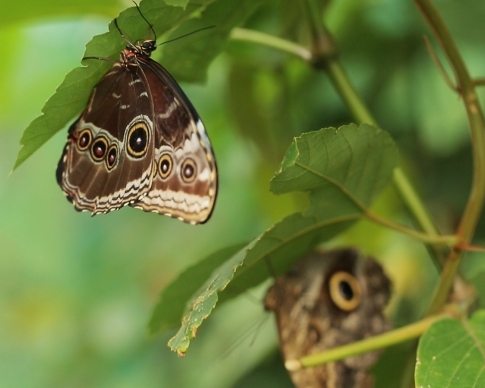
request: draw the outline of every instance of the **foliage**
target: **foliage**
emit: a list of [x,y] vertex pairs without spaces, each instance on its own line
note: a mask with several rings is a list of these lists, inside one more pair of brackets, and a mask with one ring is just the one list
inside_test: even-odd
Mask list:
[[418,351],[418,360],[416,364],[416,381],[417,385],[425,386],[431,384],[441,386],[456,386],[479,387],[484,385],[485,379],[483,372],[483,366],[485,362],[485,355],[484,351],[485,345],[485,311],[481,310],[475,314],[469,321],[461,321],[449,319],[443,319],[431,327],[422,337]]
[[[216,27],[159,47],[156,58],[181,82],[209,82],[208,87],[186,86],[209,130],[220,168],[221,194],[212,221],[198,228],[134,211],[89,219],[74,213],[59,195],[35,216],[53,223],[38,226],[20,204],[40,202],[41,190],[34,197],[18,195],[19,205],[5,210],[3,234],[14,234],[13,221],[29,225],[12,246],[4,240],[7,259],[2,260],[3,272],[16,271],[24,283],[36,278],[25,290],[4,281],[1,301],[9,308],[12,325],[22,332],[30,332],[16,321],[50,326],[37,309],[56,312],[56,306],[69,306],[74,312],[58,336],[71,344],[70,355],[52,362],[57,370],[36,385],[82,383],[83,369],[89,370],[88,379],[118,387],[122,378],[94,366],[101,358],[109,370],[127,363],[134,368],[133,385],[141,386],[228,386],[264,361],[274,344],[247,350],[255,357],[217,369],[207,382],[200,374],[209,360],[193,338],[198,331],[206,335],[214,358],[226,344],[250,314],[237,306],[229,329],[219,330],[209,315],[230,320],[230,307],[243,304],[241,296],[283,271],[307,251],[323,243],[337,245],[352,244],[381,258],[397,287],[391,312],[395,325],[407,325],[420,318],[421,311],[440,312],[461,262],[464,276],[482,287],[483,272],[475,260],[481,253],[464,255],[471,245],[483,245],[484,223],[480,217],[485,196],[484,129],[480,107],[469,102],[475,86],[466,66],[480,73],[482,37],[462,32],[481,22],[472,9],[485,9],[481,1],[466,0],[457,12],[440,3],[435,11],[426,0],[416,0],[416,7],[399,0],[382,4],[336,0],[325,5],[316,1],[184,0],[141,0],[140,9],[154,27],[159,44],[212,24]],[[452,384],[457,377],[477,382],[483,361],[483,309],[468,320],[467,309],[474,301],[472,293],[457,301],[459,320],[445,319],[432,324],[420,340],[415,378],[418,386]],[[83,60],[83,66],[72,69],[23,134],[15,169],[30,157],[39,159],[47,142],[82,110],[93,87],[111,64],[109,60]],[[159,298],[148,326],[152,335],[180,327],[169,343],[172,350],[189,356],[180,361],[163,354],[164,368],[145,369],[156,358],[154,349],[169,337],[140,351],[119,332],[111,319],[119,311],[108,302],[120,298],[122,317],[140,317],[131,327],[141,327],[152,306],[140,307]],[[419,37],[428,30],[422,14],[427,15],[445,58],[453,72],[458,91],[450,90]],[[116,60],[125,43],[111,20],[108,31],[88,42],[84,55]],[[133,5],[119,14],[118,23],[127,39],[144,39],[149,29]],[[381,363],[393,363],[393,369],[376,366],[377,386],[386,386],[409,377],[409,371],[401,370],[402,354],[392,354]],[[115,17],[113,1],[100,4],[72,3],[71,14],[94,12]],[[38,278],[22,270],[53,261],[48,273],[55,274],[55,265],[67,265],[60,278]],[[470,51],[464,61],[440,22],[428,16],[446,13],[455,39]],[[9,100],[4,96],[0,119],[4,127],[22,115],[9,112]],[[51,179],[44,184],[37,171],[22,194],[54,185]],[[29,8],[20,8],[13,20],[31,20],[33,15]],[[46,18],[62,12],[52,1],[42,11]],[[442,338],[462,346],[458,359]],[[445,268],[438,282],[431,258]],[[44,285],[36,300],[30,298],[36,282]],[[22,90],[23,73],[8,82]],[[108,322],[105,332],[96,325],[98,315]],[[14,358],[23,359],[21,347],[14,344]],[[27,234],[36,249],[22,248]],[[29,160],[13,177],[33,167]],[[27,340],[32,348],[37,333],[34,329]],[[43,366],[44,358],[31,351],[31,356]],[[455,95],[459,92],[467,104],[462,106]],[[6,374],[8,380],[18,382],[19,377]],[[85,346],[83,333],[92,333]],[[473,141],[468,145],[467,130],[471,132]],[[131,342],[143,342],[136,334]],[[309,62],[304,52],[314,55]]]

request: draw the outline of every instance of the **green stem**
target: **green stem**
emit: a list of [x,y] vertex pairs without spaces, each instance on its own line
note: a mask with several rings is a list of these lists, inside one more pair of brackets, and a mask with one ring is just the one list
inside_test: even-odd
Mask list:
[[450,317],[449,314],[442,314],[430,317],[398,329],[393,330],[376,336],[332,349],[319,353],[309,355],[300,358],[298,363],[296,360],[287,360],[285,364],[288,368],[298,369],[298,365],[305,367],[311,367],[342,359],[359,354],[364,353],[391,346],[420,336],[433,324],[437,321],[446,317]]
[[402,197],[405,201],[408,208],[414,209],[413,215],[423,231],[424,231],[431,236],[439,236],[440,234],[436,226],[431,219],[424,205],[406,176],[400,168],[394,170],[393,180],[400,193],[402,193]]
[[444,246],[453,245],[458,242],[458,237],[454,235],[447,236],[445,235],[433,235],[425,233],[412,229],[406,227],[402,225],[382,217],[370,210],[366,210],[363,215],[369,220],[386,227],[397,231],[407,235],[427,244],[431,244],[434,246]]
[[[393,173],[393,180],[402,198],[419,226],[424,233],[415,232],[416,236],[419,240],[432,243],[436,242],[440,245],[451,240],[447,237],[443,240],[434,225],[424,205],[410,183],[403,171],[398,166]],[[326,62],[326,69],[334,86],[339,93],[349,109],[358,122],[363,123],[367,123],[377,126],[376,121],[365,106],[357,93],[340,63],[335,59]],[[314,59],[313,53],[304,47],[289,41],[260,32],[239,28],[235,28],[231,34],[231,38],[238,40],[242,40],[260,44],[295,55],[308,62],[312,62]],[[393,226],[393,229],[401,229],[401,228]],[[425,234],[430,235],[425,238]],[[326,31],[320,29],[317,31]],[[329,47],[332,45],[325,45]]]
[[[474,234],[476,226],[482,211],[485,198],[485,121],[475,89],[475,84],[470,75],[455,43],[450,33],[438,12],[429,0],[414,0],[417,6],[432,29],[448,59],[453,70],[457,84],[457,89],[463,98],[464,105],[469,119],[471,135],[471,142],[473,157],[473,180],[468,200],[463,214],[457,229],[457,234],[460,238],[461,245],[469,244]],[[443,269],[437,289],[427,314],[430,315],[440,310],[445,303],[457,272],[463,255],[463,250],[457,249],[450,252]]]
[[411,229],[387,219],[384,218],[375,213],[371,210],[350,192],[344,185],[328,176],[317,171],[304,164],[297,162],[294,164],[300,167],[332,185],[340,190],[340,192],[348,198],[362,213],[364,217],[371,221],[386,227],[397,231],[412,237],[427,244],[432,244],[436,247],[438,245],[446,246],[455,244],[459,241],[456,236],[452,236],[432,235]]
[[363,102],[350,81],[349,78],[341,64],[335,58],[327,63],[326,70],[333,85],[347,106],[353,117],[360,123],[367,123],[376,126],[378,126],[375,120]]
[[234,28],[231,33],[230,38],[236,40],[241,40],[260,44],[297,56],[306,61],[310,61],[312,58],[312,54],[310,50],[302,46],[286,40],[261,32],[240,28]]

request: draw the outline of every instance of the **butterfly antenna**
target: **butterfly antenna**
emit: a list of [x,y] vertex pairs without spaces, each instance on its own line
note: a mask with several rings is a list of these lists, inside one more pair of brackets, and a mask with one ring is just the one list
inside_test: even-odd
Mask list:
[[[130,47],[135,48],[134,44],[124,35],[118,24],[118,23],[117,19],[114,19],[114,23],[116,28],[123,39]],[[83,57],[82,60],[88,59],[92,59],[103,60],[109,61],[114,63],[117,62],[117,61],[110,58],[102,57],[86,56],[88,57]]]
[[266,315],[256,321],[250,324],[250,326],[242,330],[228,346],[226,349],[224,349],[219,357],[222,359],[228,358],[235,350],[241,346],[243,346],[245,342],[248,342],[247,346],[251,347],[255,344],[258,336],[259,335],[264,324],[268,321],[269,313],[264,314]]
[[160,46],[164,44],[172,42],[177,40],[188,36],[199,32],[205,30],[210,29],[216,27],[215,25],[211,25],[213,26],[204,27],[191,32],[185,34],[169,40],[163,42],[157,45],[158,46]]
[[123,33],[118,24],[118,23],[117,19],[114,19],[114,23],[116,28],[120,34],[122,38],[127,44],[129,46],[134,49],[137,47],[123,34]]
[[[177,37],[163,42],[159,44],[157,44],[157,47],[163,44],[169,43],[196,33],[205,30],[210,29],[216,27],[215,25],[211,25],[213,26],[204,27],[196,30]],[[155,41],[157,40],[157,36],[152,24],[151,24],[143,14],[138,4],[134,1],[133,1],[140,15],[147,24],[148,24],[149,28],[153,34],[154,38],[153,40]],[[131,47],[135,47],[133,43],[128,39],[125,36],[118,25],[117,20],[116,18],[114,21],[117,29],[122,37]]]
[[155,31],[152,24],[148,21],[141,11],[138,4],[134,1],[133,1],[140,15],[145,21],[148,25],[150,30],[152,31],[154,38],[153,40],[156,41],[157,38],[156,35]]
[[119,62],[111,58],[105,57],[85,56],[87,57],[84,57],[80,60],[83,61],[89,59],[94,59],[99,60],[106,61],[114,63],[115,63]]

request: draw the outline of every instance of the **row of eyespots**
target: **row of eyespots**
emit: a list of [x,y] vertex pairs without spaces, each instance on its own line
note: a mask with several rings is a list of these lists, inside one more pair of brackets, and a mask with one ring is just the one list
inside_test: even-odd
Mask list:
[[[110,170],[117,164],[118,158],[118,147],[116,143],[109,145],[108,139],[104,136],[100,135],[93,139],[92,131],[87,128],[80,131],[77,141],[77,146],[80,151],[86,151],[89,147],[90,155],[95,162],[100,162],[105,161],[107,169]],[[147,125],[143,122],[136,122],[128,131],[127,151],[130,156],[137,159],[141,158],[147,153],[148,145],[149,133]]]
[[[197,168],[196,164],[194,160],[190,158],[186,158],[183,162],[181,168],[180,175],[182,179],[185,183],[190,183],[194,181],[197,175]],[[158,172],[161,178],[165,179],[170,176],[173,170],[173,160],[170,154],[165,153],[161,155],[158,164]]]
[[110,170],[116,165],[118,153],[118,146],[115,144],[109,145],[107,138],[101,135],[93,139],[92,133],[90,129],[85,129],[80,132],[77,142],[78,149],[81,151],[85,151],[89,149],[90,154],[92,158],[95,162],[102,162],[104,159],[107,169]]

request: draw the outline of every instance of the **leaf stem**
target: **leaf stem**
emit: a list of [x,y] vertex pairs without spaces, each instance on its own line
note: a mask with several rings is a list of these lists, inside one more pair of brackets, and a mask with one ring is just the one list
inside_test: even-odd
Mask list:
[[230,38],[236,40],[241,40],[260,44],[297,56],[306,61],[310,61],[312,58],[312,54],[310,50],[302,46],[287,40],[277,37],[261,32],[240,28],[234,28],[231,32]]
[[413,339],[418,337],[422,334],[433,324],[437,321],[451,316],[448,314],[441,314],[425,318],[419,321],[401,328],[397,329],[359,341],[318,353],[302,357],[298,360],[288,360],[284,363],[287,369],[295,370],[301,367],[310,367],[324,364],[330,362],[339,360],[359,354],[368,352],[387,347]]
[[421,232],[404,226],[382,217],[372,211],[372,210],[365,210],[364,216],[369,220],[386,227],[400,232],[408,235],[422,242],[427,244],[438,245],[455,245],[458,241],[458,237],[454,235],[434,235],[426,233]]
[[335,187],[339,189],[341,193],[347,197],[362,213],[364,217],[373,222],[408,235],[420,241],[434,246],[439,245],[453,245],[459,242],[456,235],[450,236],[444,236],[436,234],[427,234],[404,226],[382,217],[375,213],[360,201],[343,185],[337,181],[316,171],[305,165],[298,162],[294,164],[308,171],[333,185]]
[[367,123],[376,126],[378,126],[376,122],[350,81],[348,76],[341,64],[337,59],[330,59],[325,68],[333,85],[347,106],[353,117],[360,123]]

